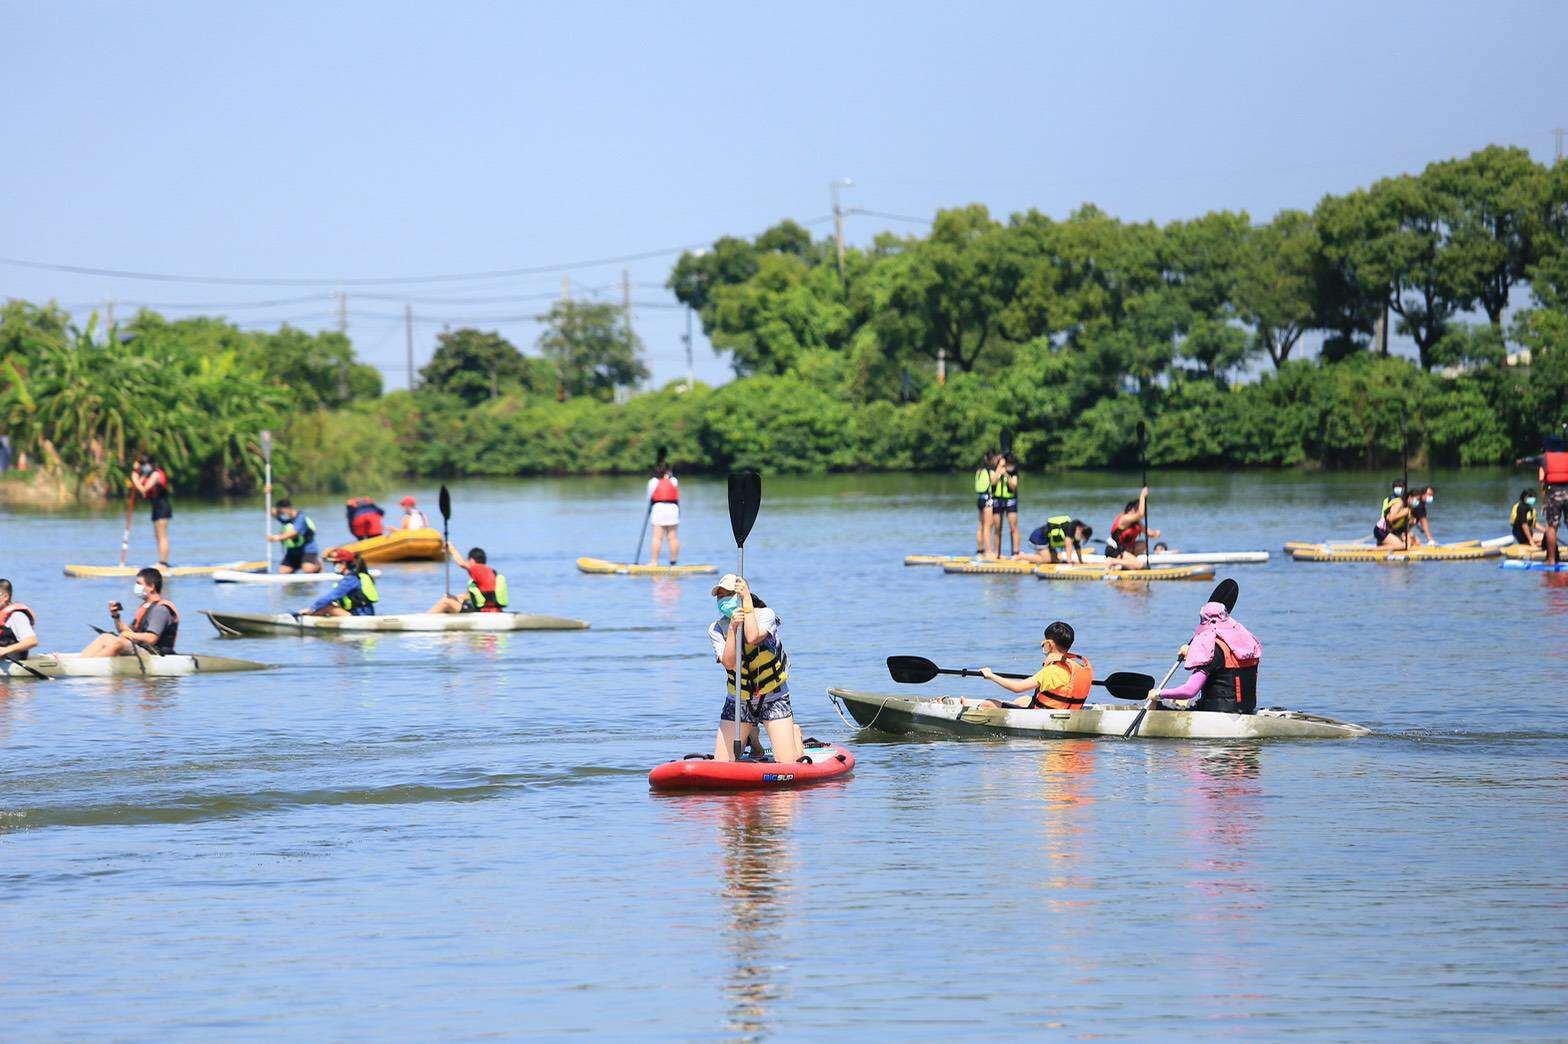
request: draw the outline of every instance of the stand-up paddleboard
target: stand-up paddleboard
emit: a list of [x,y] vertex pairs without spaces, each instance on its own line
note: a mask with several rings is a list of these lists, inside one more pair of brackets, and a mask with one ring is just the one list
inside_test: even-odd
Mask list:
[[1547,564],[1544,560],[1540,561],[1517,559],[1506,559],[1500,564],[1502,569],[1545,572],[1568,572],[1568,563]]
[[495,632],[541,630],[580,630],[589,628],[588,622],[568,618],[517,613],[403,614],[356,616],[311,616],[307,615],[234,613],[202,610],[220,633],[228,638],[240,635],[320,635],[393,633],[400,632]]
[[[288,586],[318,584],[331,584],[337,582],[343,578],[334,571],[324,571],[317,573],[261,573],[224,569],[212,573],[212,579],[218,583],[227,583],[276,586]],[[381,571],[373,568],[370,575],[380,577]]]
[[[1151,565],[1236,564],[1267,563],[1271,557],[1268,551],[1235,551],[1233,552],[1154,552],[1146,557]],[[1103,564],[1107,561],[1103,555],[1094,553],[1086,553],[1083,557],[1086,565]]]
[[580,557],[575,561],[579,571],[590,574],[649,576],[664,576],[673,577],[716,573],[719,569],[714,565],[703,564],[664,566],[641,564],[618,563],[591,557]]
[[1525,545],[1515,543],[1502,548],[1503,555],[1510,559],[1545,561],[1545,548]]
[[1039,565],[1028,561],[1000,560],[962,560],[945,564],[941,567],[945,573],[957,575],[990,575],[1029,574],[1034,572]]
[[[166,568],[155,566],[166,576],[180,577],[185,576],[210,576],[221,571],[230,572],[261,573],[268,567],[266,561],[234,562],[197,566],[177,566]],[[136,575],[142,567],[132,566],[93,566],[69,564],[64,567],[64,574],[69,577],[86,578],[121,577],[131,577]]]
[[1162,581],[1187,581],[1212,579],[1215,574],[1214,568],[1195,565],[1155,566],[1147,569],[1129,567],[1118,569],[1099,566],[1043,565],[1035,570],[1036,578],[1043,580],[1095,581],[1121,583],[1132,583]]
[[855,760],[853,754],[845,747],[808,741],[804,751],[805,762],[779,763],[771,761],[717,761],[710,755],[688,755],[684,759],[660,764],[649,773],[649,786],[657,790],[718,790],[773,789],[803,786],[845,776],[853,771]]
[[1383,562],[1397,564],[1420,562],[1453,561],[1468,561],[1499,557],[1501,553],[1500,546],[1485,546],[1479,541],[1468,541],[1459,543],[1415,546],[1408,549],[1364,547],[1358,548],[1335,548],[1326,546],[1314,548],[1296,548],[1289,553],[1295,561],[1344,563],[1351,562]]

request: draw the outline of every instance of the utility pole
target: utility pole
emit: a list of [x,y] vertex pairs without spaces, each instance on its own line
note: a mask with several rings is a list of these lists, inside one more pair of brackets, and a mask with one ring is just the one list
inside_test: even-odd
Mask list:
[[830,182],[830,191],[834,223],[838,273],[842,281],[844,274],[845,252],[843,221],[843,212],[839,195],[840,187],[851,187],[855,184],[852,179],[845,177]]
[[[557,374],[558,380],[556,402],[564,402],[566,398],[564,382],[564,374],[561,368],[561,361],[557,359]],[[568,273],[563,273],[562,280],[562,291],[561,302],[563,306],[570,304],[570,278]]]
[[106,330],[112,330],[115,322],[114,315],[114,301],[110,300],[105,303]]
[[686,311],[686,327],[683,339],[684,341],[687,366],[686,389],[689,393],[694,385],[693,353],[692,308],[687,304]]
[[1555,160],[1560,162],[1563,158],[1564,152],[1564,137],[1568,130],[1562,127],[1553,128],[1555,143]]
[[405,326],[405,347],[408,391],[412,392],[415,388],[414,347],[413,332],[413,319],[411,303],[406,303],[404,312]]
[[346,293],[341,291],[338,294],[338,333],[346,335],[347,325]]
[[946,356],[945,345],[939,345],[937,360],[937,380],[939,385],[945,385],[946,377]]
[[622,277],[622,283],[623,311],[628,348],[631,344],[633,335],[631,295],[629,276],[629,271],[623,268]]
[[569,274],[563,274],[562,279],[562,292],[561,299],[563,303],[570,301],[570,279]]

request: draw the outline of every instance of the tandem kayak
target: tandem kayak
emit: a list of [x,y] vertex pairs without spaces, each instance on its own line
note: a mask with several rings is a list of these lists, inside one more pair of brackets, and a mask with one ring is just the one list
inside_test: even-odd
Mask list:
[[718,566],[701,564],[665,566],[642,564],[619,563],[591,557],[580,557],[575,561],[579,571],[589,574],[598,574],[673,577],[717,573]]
[[[27,666],[48,677],[90,677],[135,676],[164,677],[270,669],[271,665],[241,659],[201,654],[169,654],[161,656],[144,652],[142,656],[84,657],[78,654],[58,653],[35,656],[23,661]],[[14,663],[0,660],[0,677],[25,679],[36,678],[27,669]]]
[[1539,561],[1522,559],[1506,559],[1500,564],[1502,569],[1548,572],[1568,572],[1568,563],[1547,564],[1544,560]]
[[568,618],[520,613],[398,614],[367,616],[321,616],[237,613],[202,610],[221,634],[228,637],[240,635],[304,634],[321,635],[403,632],[501,632],[539,630],[580,630],[589,628],[588,622]]
[[[955,696],[907,696],[869,693],[830,687],[828,696],[845,709],[861,726],[895,734],[918,733],[960,736],[1009,734],[1035,736],[1123,736],[1143,705],[1090,704],[1073,711],[1042,709],[992,708],[965,705]],[[1143,738],[1227,740],[1234,739],[1352,738],[1367,735],[1371,730],[1362,726],[1299,712],[1273,708],[1248,715],[1201,711],[1150,711],[1143,719],[1137,736]]]
[[439,532],[431,528],[408,530],[394,530],[377,537],[369,538],[330,549],[325,554],[330,554],[334,551],[348,551],[358,555],[367,563],[373,564],[411,560],[442,560],[444,540]]
[[649,772],[649,787],[660,790],[716,790],[771,789],[803,786],[845,776],[853,771],[856,759],[845,746],[808,742],[805,748],[806,762],[782,764],[771,761],[717,761],[710,755],[689,755],[684,759],[663,763]]
[[[234,561],[219,564],[199,566],[176,566],[170,567],[154,566],[164,575],[173,577],[211,575],[221,572],[263,573],[267,568],[267,561]],[[93,566],[72,564],[64,566],[64,574],[69,577],[88,578],[119,577],[133,577],[144,567],[132,566]]]
[[[332,583],[339,582],[343,578],[334,571],[327,570],[317,573],[258,573],[224,569],[212,573],[212,579],[218,583],[232,583],[261,585],[284,586]],[[378,578],[381,574],[381,570],[371,569],[371,575]]]

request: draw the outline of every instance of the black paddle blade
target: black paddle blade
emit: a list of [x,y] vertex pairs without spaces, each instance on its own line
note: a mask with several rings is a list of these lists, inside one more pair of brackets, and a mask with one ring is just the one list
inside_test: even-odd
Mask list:
[[999,442],[1000,452],[1005,456],[1010,455],[1012,450],[1013,438],[1013,432],[1009,429],[1003,428],[1000,434]]
[[1156,679],[1149,675],[1133,672],[1115,672],[1099,682],[1113,697],[1126,700],[1142,700],[1147,698],[1149,693],[1156,685]]
[[738,548],[742,547],[750,533],[760,509],[761,493],[761,476],[752,470],[728,475],[728,504],[734,538]]
[[1226,612],[1230,613],[1233,609],[1239,596],[1239,586],[1233,579],[1227,578],[1220,581],[1210,594],[1208,601],[1221,603],[1225,608]]
[[666,447],[661,445],[657,447],[656,460],[656,466],[661,467],[667,463],[667,451]]
[[921,684],[932,680],[939,674],[939,668],[935,663],[925,658],[916,656],[889,656],[886,661],[889,672],[894,681],[905,684]]
[[1140,448],[1146,443],[1146,426],[1144,421],[1140,420],[1137,424],[1136,429],[1136,436]]
[[449,519],[451,515],[451,498],[448,488],[443,484],[440,488],[438,502],[440,512],[444,519]]

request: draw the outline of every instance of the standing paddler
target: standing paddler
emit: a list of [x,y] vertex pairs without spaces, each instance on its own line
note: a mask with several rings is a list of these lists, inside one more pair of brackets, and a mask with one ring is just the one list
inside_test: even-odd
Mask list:
[[10,579],[0,578],[0,658],[26,659],[29,651],[39,644],[34,628],[36,621],[34,614],[26,605],[13,601],[13,588]]
[[1560,560],[1558,533],[1568,507],[1568,446],[1562,436],[1556,434],[1547,437],[1541,454],[1519,460],[1515,464],[1535,463],[1538,467],[1538,476],[1543,504],[1544,528],[1544,543],[1547,564],[1558,564]]
[[662,454],[647,484],[646,494],[650,505],[649,520],[652,527],[652,552],[649,565],[658,565],[662,545],[667,539],[669,550],[669,565],[673,567],[678,564],[680,545],[677,531],[680,519],[680,490],[678,481]]
[[989,535],[993,505],[991,495],[994,478],[992,474],[996,455],[993,451],[988,450],[983,454],[981,463],[974,473],[974,488],[977,500],[976,558],[988,558]]
[[157,545],[158,565],[166,570],[170,564],[169,527],[172,516],[169,479],[165,471],[150,454],[142,454],[137,460],[128,479],[135,492],[148,502]]

